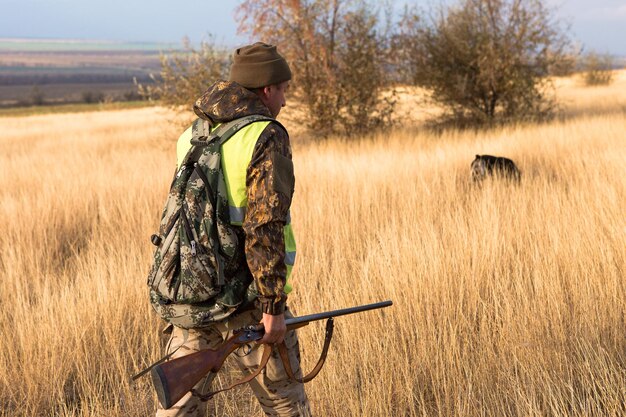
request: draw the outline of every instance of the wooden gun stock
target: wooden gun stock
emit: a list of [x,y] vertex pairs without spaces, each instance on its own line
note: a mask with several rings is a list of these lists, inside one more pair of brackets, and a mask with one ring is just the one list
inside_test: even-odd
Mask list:
[[[217,373],[222,366],[226,358],[237,349],[248,344],[262,339],[264,331],[262,324],[248,326],[235,331],[235,334],[216,349],[206,349],[155,365],[151,370],[151,375],[160,404],[166,409],[171,408],[204,377],[210,372]],[[303,378],[307,381],[313,378],[322,367],[326,354],[332,333],[332,317],[385,307],[392,305],[391,301],[383,302],[288,319],[286,321],[287,331],[302,327],[316,320],[328,319],[331,326],[327,326],[327,339],[320,360],[316,366],[313,375]],[[205,396],[206,399],[211,398],[214,394],[248,381],[257,375],[265,367],[271,351],[271,347],[266,345],[261,363],[256,371],[245,378],[223,390],[217,391]]]
[[236,336],[234,336],[216,349],[206,349],[178,358],[172,359],[156,366],[152,369],[151,374],[152,380],[156,390],[159,401],[164,408],[169,409],[175,404],[201,380],[205,376],[210,372],[217,372],[221,367],[226,358],[235,350],[241,346],[236,343]]
[[158,400],[164,408],[169,409],[175,404],[205,376],[210,372],[217,373],[222,366],[226,358],[234,351],[251,342],[259,340],[263,337],[263,326],[251,326],[236,331],[234,335],[216,349],[204,349],[197,352],[167,361],[152,367],[151,374],[153,383],[157,392]]

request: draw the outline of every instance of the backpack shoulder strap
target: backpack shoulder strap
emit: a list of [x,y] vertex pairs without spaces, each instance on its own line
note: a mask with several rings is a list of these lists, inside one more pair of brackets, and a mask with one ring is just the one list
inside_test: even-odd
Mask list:
[[230,139],[233,135],[244,127],[252,123],[262,121],[267,121],[275,123],[286,131],[283,125],[275,119],[264,115],[248,115],[219,125],[218,127],[211,131],[209,122],[203,119],[199,118],[192,124],[192,137],[191,141],[192,147],[187,154],[180,166],[196,162],[202,153],[204,147],[214,143],[220,146]]
[[207,142],[211,142],[217,140],[220,146],[224,144],[229,139],[239,130],[252,123],[263,121],[269,121],[278,124],[281,128],[286,130],[278,121],[271,117],[260,115],[250,115],[235,119],[227,123],[221,125],[212,132],[207,138]]
[[199,140],[206,139],[210,134],[210,123],[206,120],[199,118],[193,122],[192,127],[192,139],[201,139]]

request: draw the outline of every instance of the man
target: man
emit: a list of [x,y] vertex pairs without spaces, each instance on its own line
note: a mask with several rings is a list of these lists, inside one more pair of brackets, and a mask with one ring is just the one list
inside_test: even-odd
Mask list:
[[[236,231],[239,242],[230,275],[245,278],[243,282],[250,284],[246,293],[248,302],[237,298],[231,311],[225,306],[219,320],[206,327],[188,329],[188,333],[177,326],[170,326],[171,334],[167,349],[175,357],[187,355],[201,349],[214,347],[231,335],[233,329],[262,320],[266,333],[261,343],[279,343],[284,341],[288,349],[293,369],[301,376],[298,339],[294,331],[286,332],[285,320],[287,295],[291,289],[287,279],[295,258],[295,243],[291,229],[289,211],[295,183],[288,133],[278,124],[270,121],[254,122],[241,129],[222,146],[222,167],[228,192],[230,220]],[[266,115],[275,118],[286,104],[285,95],[288,89],[291,72],[287,63],[274,46],[258,42],[238,49],[234,52],[229,81],[217,81],[195,102],[194,109],[196,114],[213,126],[252,114]],[[308,400],[302,384],[289,380],[278,355],[274,352],[265,370],[249,383],[267,416],[310,416]],[[207,392],[214,375],[210,375],[169,410],[158,409],[157,416],[205,416],[206,403],[201,401],[201,394]],[[254,349],[246,356],[233,355],[242,371],[249,372],[259,364],[262,349]],[[179,166],[191,146],[191,127],[178,139],[177,155]]]

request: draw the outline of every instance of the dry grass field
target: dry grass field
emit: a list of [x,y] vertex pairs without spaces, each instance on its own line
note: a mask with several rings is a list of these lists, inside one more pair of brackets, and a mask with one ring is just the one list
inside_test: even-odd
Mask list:
[[[307,388],[316,416],[624,416],[626,410],[626,77],[622,73],[612,87],[582,89],[572,80],[561,81],[558,92],[564,99],[564,117],[549,124],[516,126],[481,132],[450,131],[439,135],[420,128],[405,128],[356,141],[335,138],[322,143],[301,142],[293,135],[297,185],[292,215],[299,246],[291,304],[297,315],[388,299],[395,301],[392,308],[337,319],[334,342],[324,371]],[[174,140],[178,133],[163,110],[147,109],[0,118],[0,416],[149,416],[156,403],[147,378],[134,385],[128,381],[133,373],[160,357],[164,342],[159,335],[162,324],[148,306],[145,279],[153,250],[148,237],[155,230],[174,167]],[[469,165],[475,154],[506,155],[517,162],[524,175],[519,186],[492,180],[477,188],[469,183]],[[248,388],[232,391],[210,403],[211,415],[244,416],[260,414]],[[317,359],[323,331],[321,324],[299,330],[307,369]]]

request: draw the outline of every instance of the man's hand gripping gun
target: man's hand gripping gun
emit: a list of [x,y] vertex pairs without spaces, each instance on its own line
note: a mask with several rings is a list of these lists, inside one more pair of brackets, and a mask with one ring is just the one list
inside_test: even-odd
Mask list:
[[[260,341],[264,334],[263,324],[257,324],[244,327],[234,331],[234,335],[215,349],[206,349],[152,366],[151,374],[159,401],[164,408],[171,408],[205,376],[210,372],[215,373],[219,371],[227,357],[233,352],[241,348],[248,348],[251,343]],[[310,381],[318,374],[324,363],[330,343],[334,326],[333,317],[361,312],[391,306],[393,301],[385,301],[376,303],[287,319],[285,323],[288,331],[308,325],[312,321],[327,319],[325,340],[321,355],[316,365],[310,373],[302,378],[297,378],[292,370],[284,343],[278,344],[278,349],[286,371],[289,377],[293,380],[303,383]],[[265,367],[269,359],[272,349],[272,345],[264,345],[261,362],[256,370],[242,379],[225,388],[205,394],[195,392],[202,400],[208,400],[218,393],[250,381],[256,377]],[[142,375],[142,373],[137,375],[134,379]]]

